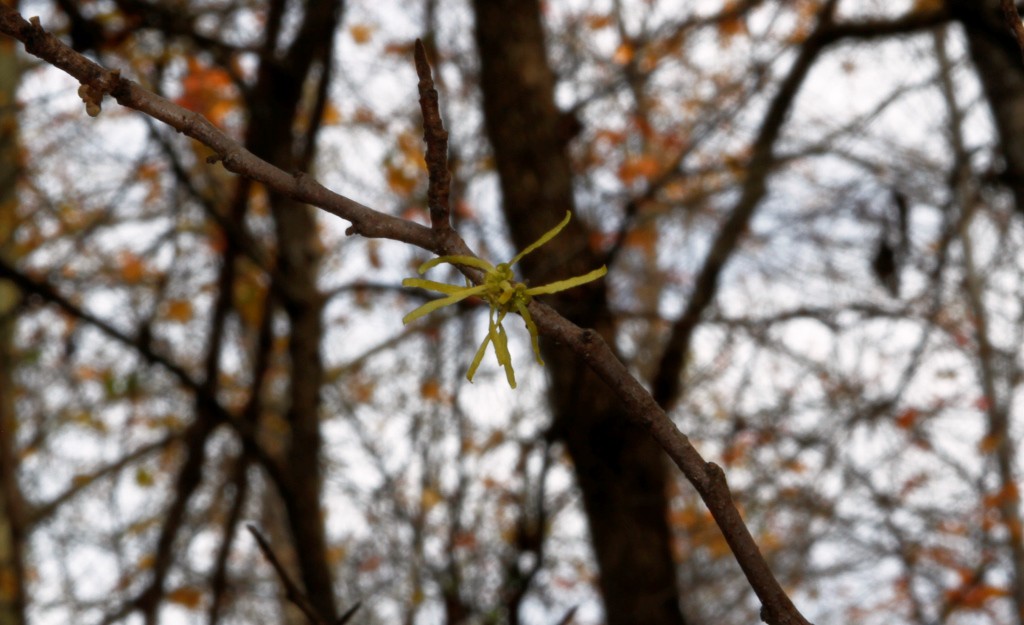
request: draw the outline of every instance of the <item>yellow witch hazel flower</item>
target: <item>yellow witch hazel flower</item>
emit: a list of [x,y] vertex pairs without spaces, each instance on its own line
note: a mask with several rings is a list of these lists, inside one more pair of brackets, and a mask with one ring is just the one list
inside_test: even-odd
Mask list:
[[560,292],[595,280],[608,273],[605,266],[578,277],[571,278],[536,287],[529,287],[521,282],[515,282],[512,267],[524,257],[551,240],[567,225],[571,218],[571,213],[567,212],[565,217],[560,223],[514,257],[510,262],[494,265],[476,257],[460,255],[441,256],[423,263],[417,271],[421,275],[433,267],[445,263],[476,268],[485,272],[484,281],[478,285],[473,285],[467,280],[466,286],[459,286],[418,278],[403,279],[403,286],[421,288],[448,296],[424,304],[406,315],[402,323],[407,324],[443,307],[454,304],[472,296],[477,296],[489,303],[489,329],[468,370],[467,377],[471,382],[489,344],[493,343],[498,363],[504,368],[508,382],[513,389],[516,383],[508,345],[508,337],[502,323],[507,313],[514,311],[521,315],[530,334],[534,353],[538,363],[543,365],[539,345],[537,328],[527,308],[533,296]]

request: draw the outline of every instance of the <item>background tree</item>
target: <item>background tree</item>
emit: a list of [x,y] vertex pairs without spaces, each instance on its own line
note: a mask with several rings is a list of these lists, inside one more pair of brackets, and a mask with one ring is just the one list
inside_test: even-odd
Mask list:
[[[22,6],[77,48],[208,119],[258,156],[286,171],[306,171],[346,195],[408,219],[427,221],[427,183],[410,55],[413,36],[425,39],[450,131],[453,215],[458,230],[484,258],[508,258],[573,210],[568,230],[522,264],[530,283],[541,284],[609,264],[609,279],[546,299],[571,321],[597,330],[707,456],[725,466],[740,509],[771,566],[815,622],[1021,622],[1024,576],[1016,469],[1022,285],[1016,128],[1022,64],[998,2],[712,2],[682,9],[663,3],[474,2],[470,6],[249,2],[167,4],[120,0]],[[503,373],[485,365],[471,387],[462,378],[482,330],[483,307],[470,300],[448,315],[402,330],[400,320],[419,296],[396,287],[424,257],[393,241],[352,238],[293,198],[206,163],[209,149],[110,103],[87,124],[73,86],[36,64],[22,81],[17,204],[2,204],[0,270],[7,292],[24,291],[4,352],[0,400],[18,424],[3,428],[4,506],[18,572],[0,588],[15,614],[113,623],[131,617],[254,621],[269,606],[294,620],[265,561],[237,530],[255,519],[319,613],[331,620],[361,597],[363,622],[556,622],[575,605],[580,622],[750,622],[757,604],[707,509],[601,380],[569,349],[544,340],[545,369],[520,367],[518,393],[499,387]],[[512,333],[516,355],[530,352],[525,336]]]

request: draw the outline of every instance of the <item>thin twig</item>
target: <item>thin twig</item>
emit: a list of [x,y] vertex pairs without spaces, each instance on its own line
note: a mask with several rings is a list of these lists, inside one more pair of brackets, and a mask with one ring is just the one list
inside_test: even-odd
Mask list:
[[436,232],[450,230],[450,190],[451,174],[448,168],[447,156],[448,146],[448,133],[443,124],[439,110],[439,98],[432,79],[431,69],[426,56],[425,48],[421,40],[417,39],[415,43],[415,64],[418,77],[419,100],[423,119],[424,133],[424,140],[427,146],[425,158],[428,172],[428,205],[432,228]]
[[[272,565],[286,591],[286,598],[301,610],[312,625],[329,625],[328,621],[320,616],[307,597],[290,578],[282,565],[272,550],[268,542],[253,524],[246,524],[248,531],[254,536],[263,555]],[[350,612],[357,608],[358,604],[348,611]]]
[[1024,23],[1019,13],[1014,0],[1002,0],[1002,7],[1005,19],[1021,50],[1022,56],[1022,61],[1024,61]]
[[354,616],[361,606],[361,602],[357,602],[350,608],[336,621],[335,625],[344,625]]
[[572,622],[575,615],[578,609],[578,606],[573,606],[563,617],[558,623],[558,625],[568,625]]

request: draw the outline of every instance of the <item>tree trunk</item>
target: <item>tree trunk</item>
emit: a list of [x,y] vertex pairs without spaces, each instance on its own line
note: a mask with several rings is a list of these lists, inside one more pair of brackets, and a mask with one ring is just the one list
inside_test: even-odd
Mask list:
[[[564,441],[574,462],[576,477],[582,495],[600,575],[600,586],[608,624],[678,625],[683,623],[667,520],[667,468],[662,451],[646,433],[629,424],[612,392],[569,351],[545,343],[544,353],[549,375],[555,435]],[[517,247],[522,249],[558,222],[574,205],[572,176],[561,115],[554,103],[555,78],[546,57],[538,0],[475,0],[476,38],[480,55],[485,121],[500,178],[504,211]],[[589,249],[586,229],[578,215],[560,236],[523,261],[523,273],[535,285],[580,274],[600,266],[602,260]],[[560,312],[579,325],[595,328],[614,346],[614,330],[603,281],[547,298]]]
[[[0,625],[26,625],[26,597],[24,583],[24,518],[21,493],[17,478],[16,421],[15,414],[13,337],[21,294],[12,283],[0,279]],[[17,110],[14,105],[19,75],[14,41],[10,39],[0,40],[0,257],[13,264],[12,252],[17,200],[16,183],[19,171],[17,136]]]
[[1024,63],[1021,52],[1006,23],[999,0],[949,0],[948,6],[954,17],[963,25],[972,61],[975,65],[986,98],[992,111],[1000,150],[1004,160],[1003,180],[1013,192],[1017,211],[1024,212]]
[[[286,413],[291,435],[283,462],[289,492],[281,493],[290,528],[302,582],[314,607],[324,619],[332,622],[338,617],[331,572],[326,556],[327,544],[321,509],[322,493],[320,410],[324,368],[319,348],[323,335],[323,297],[317,285],[321,249],[313,208],[272,193],[269,198],[276,231],[278,274],[287,284],[275,284],[274,291],[279,294],[290,325],[289,343],[290,377]],[[250,105],[252,114],[245,144],[256,155],[287,171],[303,171],[309,168],[317,126],[315,120],[303,135],[295,132],[305,82],[316,64],[321,64],[320,82],[329,80],[335,30],[341,16],[343,1],[305,2],[303,20],[291,47],[281,54],[273,48],[284,10],[275,13],[275,25],[268,29],[268,39]]]

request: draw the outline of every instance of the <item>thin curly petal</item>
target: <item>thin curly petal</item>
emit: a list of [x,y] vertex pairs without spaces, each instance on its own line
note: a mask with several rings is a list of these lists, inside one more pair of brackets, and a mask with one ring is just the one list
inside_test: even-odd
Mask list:
[[407,324],[415,320],[439,309],[443,307],[457,303],[471,296],[481,294],[486,288],[482,285],[474,287],[468,288],[463,287],[460,291],[447,297],[433,300],[422,305],[403,317],[403,324]]
[[496,356],[499,363],[505,370],[507,380],[511,388],[516,389],[516,384],[513,366],[511,360],[511,355],[508,346],[508,337],[499,320],[495,327],[492,339],[495,349]]
[[562,229],[568,224],[571,218],[571,212],[567,211],[564,219],[557,225],[543,235],[535,242],[517,254],[507,265],[511,266],[515,264],[524,257],[538,248],[545,244],[559,234]]
[[607,272],[606,265],[581,276],[558,281],[549,284],[526,289],[525,293],[529,295],[534,295],[551,294],[579,286],[595,280],[604,276]]
[[460,292],[470,287],[444,283],[418,278],[407,278],[402,280],[402,285],[406,287],[418,288],[450,295]]
[[478,349],[473,359],[467,372],[467,380],[472,381],[477,369],[481,363],[487,349],[487,347],[491,340],[491,335],[488,333]]
[[494,266],[484,260],[472,256],[464,255],[451,255],[447,256],[440,256],[429,260],[420,265],[417,272],[422,275],[431,268],[446,263],[454,265],[461,265],[476,268],[486,272],[490,272],[495,270]]
[[531,338],[532,347],[538,364],[544,365],[539,346],[539,341],[538,330],[526,305],[523,301],[517,298],[516,303],[517,310],[523,319]]

